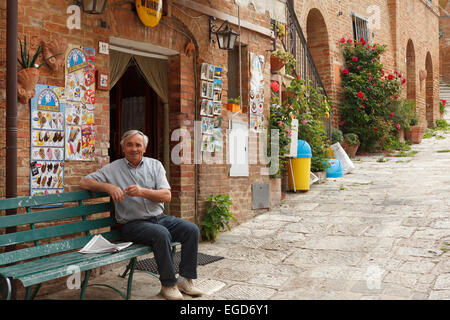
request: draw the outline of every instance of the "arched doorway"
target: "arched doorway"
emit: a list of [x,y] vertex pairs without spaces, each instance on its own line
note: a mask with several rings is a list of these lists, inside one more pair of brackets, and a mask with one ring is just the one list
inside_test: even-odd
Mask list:
[[410,39],[407,44],[406,55],[406,68],[407,74],[406,72],[407,80],[407,98],[412,101],[416,102],[416,62],[414,45],[411,39]]
[[426,118],[428,127],[433,127],[434,125],[433,110],[434,100],[433,77],[433,69],[432,60],[430,52],[428,52],[426,58],[426,64],[425,68],[427,72],[426,83]]
[[[322,14],[318,9],[314,8],[309,11],[306,24],[306,35],[307,45],[323,86],[329,98],[333,99],[332,85],[333,81],[332,81],[330,57],[329,36],[325,20]],[[337,123],[338,119],[338,113],[335,106],[332,106],[332,116],[329,120],[324,118],[324,122],[331,139],[331,131],[332,123]]]
[[328,95],[331,91],[331,74],[330,53],[328,32],[324,17],[319,10],[314,8],[310,10],[307,18],[306,31],[306,35],[307,45],[322,82]]

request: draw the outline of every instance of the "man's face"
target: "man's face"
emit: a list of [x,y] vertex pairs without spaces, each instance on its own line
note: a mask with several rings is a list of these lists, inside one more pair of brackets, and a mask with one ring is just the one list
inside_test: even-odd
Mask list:
[[125,158],[131,163],[136,166],[140,163],[146,150],[144,146],[144,141],[143,137],[139,134],[135,134],[135,135],[128,137],[125,141],[122,148],[125,155]]

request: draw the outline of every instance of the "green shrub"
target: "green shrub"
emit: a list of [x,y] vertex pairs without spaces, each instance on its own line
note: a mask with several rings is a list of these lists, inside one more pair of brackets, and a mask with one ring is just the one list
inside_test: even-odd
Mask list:
[[341,130],[336,128],[332,128],[332,139],[331,144],[340,143],[342,143],[343,139],[343,134]]
[[206,213],[201,223],[201,233],[202,239],[212,241],[212,242],[216,241],[218,234],[226,227],[229,231],[231,228],[229,225],[230,219],[236,221],[238,220],[233,216],[233,213],[229,209],[232,203],[227,195],[217,195],[215,196],[210,196],[207,198],[208,202],[206,206]]
[[348,143],[349,145],[353,145],[354,146],[360,143],[360,141],[357,134],[352,133],[348,133],[344,135],[344,141]]
[[330,104],[327,98],[321,91],[314,88],[311,81],[306,82],[301,79],[297,78],[291,81],[290,85],[287,89],[287,98],[282,102],[288,109],[292,110],[292,116],[299,120],[298,139],[305,140],[310,145],[312,154],[311,165],[311,171],[323,171],[330,166],[327,160],[328,156],[329,139],[326,132],[323,119],[330,117]]
[[398,104],[401,86],[405,84],[406,80],[402,74],[396,71],[392,74],[386,75],[380,62],[381,55],[385,52],[387,46],[375,44],[369,45],[362,39],[358,41],[346,41],[343,37],[341,44],[345,61],[345,69],[342,70],[343,102],[339,107],[340,119],[340,128],[345,133],[356,133],[361,141],[360,149],[366,151],[373,151],[382,145],[385,140],[399,123],[394,121],[392,113],[392,104]]

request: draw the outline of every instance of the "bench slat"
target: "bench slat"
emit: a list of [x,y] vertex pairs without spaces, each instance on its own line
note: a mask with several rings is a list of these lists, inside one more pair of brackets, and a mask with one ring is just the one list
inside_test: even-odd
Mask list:
[[94,192],[83,190],[77,191],[64,193],[30,196],[11,198],[1,199],[0,204],[0,210],[4,210],[17,208],[32,207],[36,206],[54,204],[66,202],[71,202],[75,201],[93,199],[98,198],[109,197],[109,193],[98,192]]
[[89,204],[85,205],[55,209],[43,211],[27,213],[5,216],[0,217],[0,228],[5,228],[9,227],[42,222],[57,220],[87,215],[109,211],[113,209],[113,203],[103,202],[101,203]]
[[27,242],[49,238],[57,237],[100,228],[105,227],[112,226],[116,224],[114,218],[109,217],[94,220],[90,220],[74,223],[68,223],[61,225],[44,228],[13,233],[2,235],[0,237],[0,246],[12,245]]
[[[67,254],[63,256],[56,256],[54,263],[49,264],[51,267],[46,264],[43,270],[35,270],[35,272],[31,274],[29,268],[23,269],[26,273],[17,275],[15,278],[20,280],[25,287],[57,278],[69,275],[73,273],[68,266],[77,266],[80,272],[129,259],[138,256],[152,252],[151,248],[147,246],[138,244],[135,244],[117,253],[95,254],[86,255],[76,252]],[[63,263],[55,261],[61,259],[60,257],[64,258],[65,262]]]
[[[85,245],[91,240],[94,235],[88,235],[88,236],[55,242],[43,245],[18,250],[1,254],[0,255],[0,265],[4,265],[14,263],[19,261],[31,259],[45,256],[53,254],[72,250],[81,248]],[[109,241],[113,242],[120,239],[120,232],[114,229],[113,231],[102,233],[102,236]]]
[[67,266],[75,264],[82,260],[87,258],[93,254],[83,254],[76,251],[71,251],[59,255],[47,257],[40,259],[35,260],[2,268],[0,268],[0,273],[15,278],[28,274],[38,273],[46,270],[55,268],[63,265]]

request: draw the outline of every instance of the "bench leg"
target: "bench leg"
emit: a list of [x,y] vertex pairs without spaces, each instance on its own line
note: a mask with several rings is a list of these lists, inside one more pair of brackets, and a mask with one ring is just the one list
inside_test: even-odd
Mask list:
[[34,300],[34,299],[38,292],[41,286],[41,284],[37,284],[34,289],[34,292],[32,286],[26,288],[26,293],[25,300]]
[[0,281],[0,293],[2,300],[11,300],[12,288],[10,279],[8,277],[0,276],[0,280],[4,280],[2,281]]
[[91,272],[91,270],[87,270],[85,273],[85,277],[84,277],[81,289],[80,298],[80,300],[84,300],[85,292],[85,288],[86,290],[87,285]]
[[[129,268],[130,272],[129,277],[128,276],[127,294],[126,299],[129,300],[130,300],[132,291],[132,283],[135,267],[137,262],[137,258],[135,257],[131,259],[130,262],[127,267],[127,271]],[[126,275],[126,272],[125,273]]]

